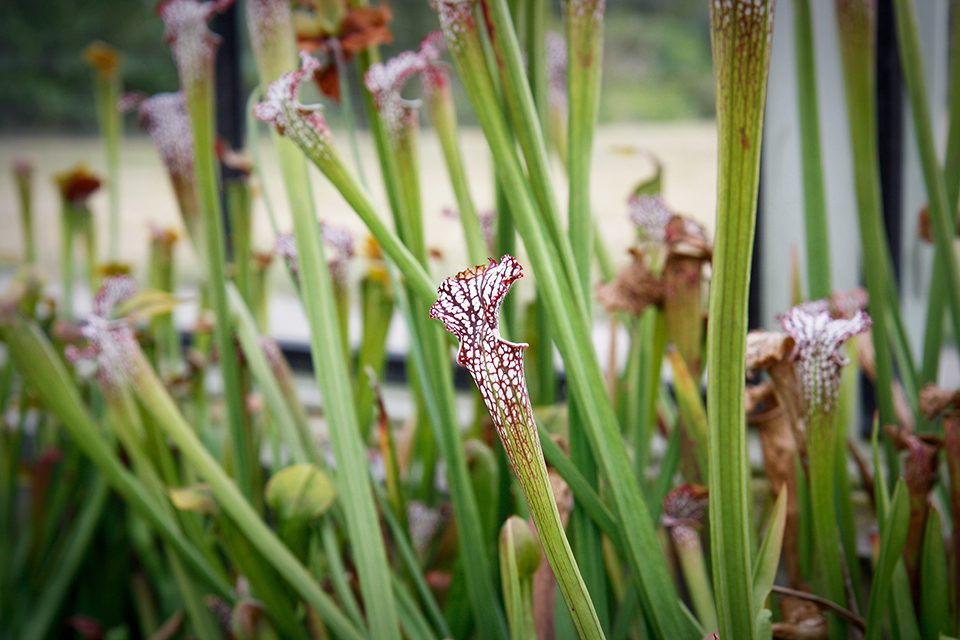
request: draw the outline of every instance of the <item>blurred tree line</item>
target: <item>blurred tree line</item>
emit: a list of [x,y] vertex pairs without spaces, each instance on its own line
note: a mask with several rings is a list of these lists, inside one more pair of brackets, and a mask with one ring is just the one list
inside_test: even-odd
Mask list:
[[[176,68],[163,41],[163,26],[156,12],[156,0],[0,0],[0,131],[7,133],[30,132],[90,133],[96,130],[92,70],[82,57],[82,50],[94,40],[102,40],[123,52],[122,72],[125,89],[154,93],[177,88]],[[606,41],[607,79],[601,118],[609,120],[712,116],[713,103],[706,2],[702,0],[609,0],[607,10],[618,18],[608,22]],[[437,27],[436,17],[427,0],[389,0],[393,13],[394,45],[385,48],[385,56],[415,47],[425,33]],[[252,88],[255,74],[245,55],[245,85]],[[557,17],[553,28],[561,28]]]

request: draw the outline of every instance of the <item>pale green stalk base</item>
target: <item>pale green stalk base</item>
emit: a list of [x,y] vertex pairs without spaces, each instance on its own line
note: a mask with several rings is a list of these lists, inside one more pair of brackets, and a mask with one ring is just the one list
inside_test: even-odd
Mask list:
[[[590,174],[592,163],[592,149],[599,105],[603,31],[602,4],[570,0],[566,4],[566,21],[568,50],[568,98],[569,104],[567,169],[569,181],[568,192],[568,235],[575,262],[575,270],[585,299],[589,300],[592,292],[592,267],[594,226],[591,205]],[[585,579],[590,586],[603,628],[610,630],[605,570],[603,561],[600,529],[581,507],[575,505],[571,518],[574,541]],[[575,398],[569,404],[571,459],[583,472],[589,481],[595,483],[598,471]],[[544,347],[543,366],[552,366],[552,345],[548,342]],[[545,110],[542,105],[535,105],[540,107],[538,123],[542,127]],[[592,316],[589,303],[586,308],[588,323]],[[545,50],[545,42],[535,43],[541,50]]]
[[[533,573],[531,565],[539,564],[540,550],[534,541],[533,532],[528,529],[525,521],[513,515],[501,528],[500,545],[500,571],[505,607],[512,640],[537,640],[537,629],[535,624],[533,608]],[[537,563],[531,563],[529,556],[535,552]]]
[[[822,589],[825,596],[840,606],[847,607],[847,600],[843,574],[843,560],[836,514],[834,473],[836,469],[836,414],[832,412],[814,412],[807,419],[807,447],[809,460],[811,501],[814,535]],[[828,619],[831,638],[842,638],[846,636],[846,625],[836,614],[830,613]]]
[[685,525],[681,525],[674,528],[671,534],[674,540],[686,584],[701,625],[709,631],[717,628],[716,606],[699,536],[693,528]]
[[[604,633],[564,531],[543,457],[531,410],[526,424],[512,424],[501,418],[506,430],[500,432],[503,442],[537,528],[542,546],[581,638],[605,638]],[[508,403],[527,402],[524,394],[515,392],[513,399],[503,399]]]
[[33,265],[36,261],[36,245],[33,220],[32,193],[32,187],[29,174],[27,176],[17,176],[17,187],[20,204],[21,218],[21,222],[23,229],[23,238],[25,250],[25,263]]
[[261,519],[251,505],[242,495],[234,482],[224,471],[217,460],[212,457],[183,418],[172,399],[141,353],[137,351],[132,362],[134,387],[138,397],[164,431],[178,446],[182,454],[209,486],[219,505],[249,540],[304,599],[322,615],[326,624],[339,636],[359,640],[364,637],[319,587],[315,580]]

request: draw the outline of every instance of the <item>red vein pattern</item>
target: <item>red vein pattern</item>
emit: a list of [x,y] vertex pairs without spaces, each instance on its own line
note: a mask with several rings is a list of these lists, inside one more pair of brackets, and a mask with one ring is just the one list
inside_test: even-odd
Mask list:
[[[524,376],[522,354],[527,345],[504,340],[499,333],[498,314],[503,299],[513,282],[523,276],[522,267],[513,256],[504,255],[499,265],[492,257],[489,264],[472,267],[444,280],[438,290],[438,298],[430,310],[429,317],[443,320],[447,330],[459,337],[460,344],[457,361],[468,369],[477,385],[501,438],[514,444],[506,448],[512,459],[517,452],[516,445],[527,447],[512,437],[516,429],[533,429],[534,422]],[[533,452],[528,449],[522,457],[529,463]]]

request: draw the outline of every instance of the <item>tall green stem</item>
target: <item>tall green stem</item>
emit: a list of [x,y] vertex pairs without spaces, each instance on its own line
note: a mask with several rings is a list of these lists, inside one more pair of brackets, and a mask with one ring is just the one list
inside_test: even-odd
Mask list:
[[826,201],[824,193],[817,85],[816,80],[815,46],[810,5],[810,0],[794,0],[797,88],[803,181],[806,242],[807,255],[806,261],[810,299],[828,298],[832,293],[830,252]]
[[230,324],[230,316],[226,288],[226,257],[224,220],[220,196],[219,165],[215,152],[215,102],[212,72],[204,74],[190,74],[181,69],[181,79],[186,93],[193,137],[194,167],[199,195],[204,237],[207,278],[215,320],[215,336],[223,382],[226,425],[230,434],[233,450],[233,461],[239,487],[246,497],[256,500],[260,496],[255,483],[256,453],[253,448],[249,424],[244,413],[244,399],[241,387],[240,369]]
[[459,143],[454,102],[449,82],[433,86],[427,91],[427,102],[434,130],[440,142],[459,210],[460,220],[463,227],[470,263],[481,264],[489,256],[480,220],[470,193]]
[[[832,601],[845,607],[847,600],[843,574],[843,564],[835,505],[836,437],[836,412],[814,412],[808,416],[807,424],[811,506],[817,556],[824,593]],[[829,618],[830,638],[843,638],[846,633],[845,624],[838,616],[831,614]]]
[[720,499],[710,500],[711,540],[720,636],[724,638],[754,638],[757,604],[752,601],[751,527],[749,481],[743,396],[744,388],[748,290],[756,216],[763,117],[773,21],[773,2],[735,2],[711,3],[710,17],[716,82],[719,144],[717,215],[710,300],[707,349],[709,432],[709,492]]
[[893,371],[889,342],[891,327],[899,313],[887,238],[882,223],[882,212],[876,144],[875,49],[875,8],[873,0],[836,0],[836,7],[844,74],[848,119],[854,163],[855,184],[866,285],[870,292],[869,309],[874,322],[874,344],[876,352],[876,385],[881,424],[893,424],[897,422],[892,393]]
[[[572,251],[576,261],[575,270],[585,298],[590,300],[593,247],[593,222],[590,185],[593,141],[599,105],[602,53],[604,3],[593,0],[567,0],[565,18],[568,48],[568,93],[569,111],[567,168],[569,181],[568,198],[568,234]],[[571,516],[577,554],[583,569],[584,577],[596,601],[599,616],[605,630],[610,628],[607,612],[606,579],[602,555],[600,530],[581,506],[576,505]],[[579,467],[590,482],[595,484],[598,469],[590,448],[576,399],[570,402],[570,432],[571,460]],[[550,355],[552,347],[548,341],[544,349],[542,365],[552,366]],[[540,115],[545,112],[546,95],[542,95],[540,105]],[[586,305],[587,319],[591,320],[590,306]],[[547,46],[542,42],[537,44],[543,52]]]
[[[954,336],[960,337],[960,265],[957,258],[954,241],[956,230],[956,207],[951,208],[943,172],[939,164],[933,132],[915,10],[913,3],[908,0],[895,0],[896,20],[901,60],[907,89],[928,197],[936,254],[941,260],[934,266],[940,268],[945,278],[945,291],[950,310]],[[932,297],[940,297],[941,290],[931,290],[928,295]]]
[[[951,42],[949,78],[949,129],[943,170],[948,196],[948,211],[956,211],[960,190],[960,11],[954,10],[951,28]],[[935,295],[928,295],[927,304],[927,315],[924,336],[923,359],[920,380],[921,384],[937,380],[943,337],[943,327],[942,320],[944,304],[943,296]],[[928,291],[942,291],[945,287],[946,270],[945,257],[936,246]]]

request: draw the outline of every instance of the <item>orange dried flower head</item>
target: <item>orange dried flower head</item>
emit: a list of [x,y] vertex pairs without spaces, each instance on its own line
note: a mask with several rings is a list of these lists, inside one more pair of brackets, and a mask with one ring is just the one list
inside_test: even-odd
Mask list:
[[101,41],[94,41],[83,50],[83,57],[85,61],[96,69],[98,73],[104,76],[111,76],[116,72],[122,60],[122,57],[119,51],[113,47]]

